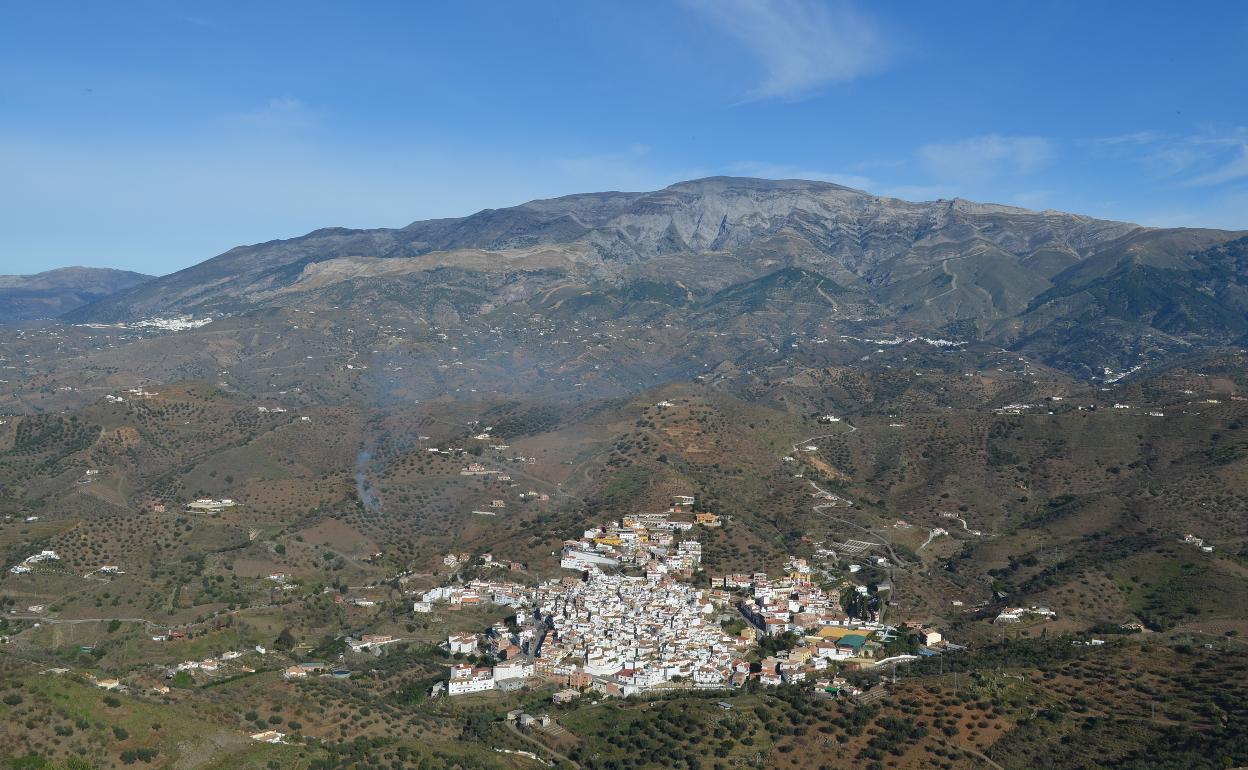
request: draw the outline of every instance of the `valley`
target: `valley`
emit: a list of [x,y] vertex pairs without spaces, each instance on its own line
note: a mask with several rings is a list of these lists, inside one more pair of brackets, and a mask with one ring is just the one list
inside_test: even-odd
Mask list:
[[1049,767],[1085,767],[1071,742],[1094,746],[1106,767],[1213,767],[1244,756],[1242,671],[1248,664],[1248,378],[1242,332],[1242,232],[1172,231],[962,201],[909,204],[826,184],[711,178],[654,192],[576,196],[390,230],[331,230],[233,251],[188,270],[121,289],[59,318],[0,326],[0,662],[6,760],[14,767],[356,768],[633,767],[1018,767],[1042,753]]

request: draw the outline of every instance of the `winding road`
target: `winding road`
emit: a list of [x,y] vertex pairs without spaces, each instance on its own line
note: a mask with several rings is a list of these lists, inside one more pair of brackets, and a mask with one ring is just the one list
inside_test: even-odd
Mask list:
[[[862,532],[866,536],[885,548],[889,556],[888,578],[893,587],[889,599],[889,603],[896,601],[899,595],[894,571],[902,562],[897,556],[889,539],[877,531],[869,529],[855,522],[824,512],[830,508],[835,508],[844,499],[820,487],[811,480],[810,485],[816,490],[818,497],[830,501],[816,504],[811,508],[814,512],[826,518]],[[834,437],[843,434],[838,432],[815,435],[792,445],[794,455],[800,457],[803,453],[800,447],[812,444],[821,439]],[[881,603],[879,622],[883,625],[885,613],[888,603]],[[850,434],[858,429],[846,421]]]

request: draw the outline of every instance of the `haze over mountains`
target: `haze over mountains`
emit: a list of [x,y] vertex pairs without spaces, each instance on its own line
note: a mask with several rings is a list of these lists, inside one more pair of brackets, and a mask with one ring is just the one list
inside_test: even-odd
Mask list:
[[690,330],[721,331],[746,325],[798,331],[833,322],[847,335],[916,335],[962,342],[986,341],[1039,355],[1044,361],[1082,376],[1096,376],[1192,349],[1243,343],[1248,332],[1248,232],[1150,228],[1053,211],[1040,212],[955,199],[913,204],[823,182],[712,177],[645,193],[610,192],[575,195],[389,229],[322,229],[297,238],[239,247],[183,271],[128,287],[65,315],[74,322],[113,322],[158,314],[238,313],[273,307],[342,308],[372,317],[398,309],[437,323],[466,323],[510,309],[559,322],[591,307],[600,317],[673,323]]
[[68,267],[30,275],[0,275],[0,323],[56,317],[111,294],[131,287],[150,279],[150,276],[134,272],[103,268]]

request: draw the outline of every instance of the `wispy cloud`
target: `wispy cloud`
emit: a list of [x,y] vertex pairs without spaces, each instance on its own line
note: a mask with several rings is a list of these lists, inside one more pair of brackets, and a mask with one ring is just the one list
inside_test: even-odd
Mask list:
[[797,179],[823,181],[859,189],[867,189],[875,186],[875,182],[869,177],[858,174],[816,170],[799,166],[752,161],[743,161],[729,165],[730,174],[736,175],[774,179]]
[[1028,174],[1045,166],[1054,157],[1054,147],[1047,138],[1036,136],[1006,136],[991,134],[949,142],[928,144],[919,149],[919,160],[925,171],[939,178],[950,180],[982,180],[1006,174]]
[[1198,133],[1185,135],[1169,134],[1157,131],[1144,131],[1093,140],[1090,145],[1096,150],[1111,157],[1135,162],[1149,169],[1158,178],[1183,187],[1204,187],[1221,185],[1248,177],[1248,127],[1206,129]]
[[847,82],[884,67],[889,59],[888,47],[877,23],[856,9],[846,0],[687,0],[687,4],[709,17],[713,23],[747,47],[763,67],[763,81],[747,93],[749,99],[799,99],[828,84]]
[[1248,131],[1241,129],[1235,136],[1209,142],[1205,146],[1213,148],[1217,158],[1215,167],[1187,180],[1185,184],[1192,186],[1205,186],[1218,185],[1248,177]]
[[1102,147],[1139,146],[1155,143],[1165,136],[1161,132],[1152,130],[1143,130],[1094,139],[1091,143],[1095,146]]
[[318,125],[322,119],[321,114],[309,108],[302,100],[289,95],[272,98],[262,107],[246,112],[227,116],[224,122],[270,129],[306,129]]

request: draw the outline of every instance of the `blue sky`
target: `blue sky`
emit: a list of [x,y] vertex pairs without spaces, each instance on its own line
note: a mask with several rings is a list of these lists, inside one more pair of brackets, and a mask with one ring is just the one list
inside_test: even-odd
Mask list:
[[1071,211],[1153,225],[1248,228],[1248,8],[1241,2],[840,2],[824,0],[742,0],[458,2],[73,2],[3,0],[0,28],[0,273],[26,273],[71,264],[120,267],[161,274],[188,266],[237,245],[297,235],[322,226],[393,226],[568,193],[610,189],[648,190],[684,179],[717,174],[820,178],[906,199],[965,198]]

